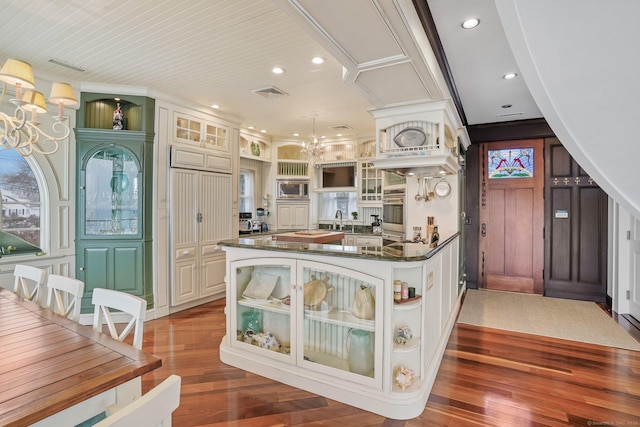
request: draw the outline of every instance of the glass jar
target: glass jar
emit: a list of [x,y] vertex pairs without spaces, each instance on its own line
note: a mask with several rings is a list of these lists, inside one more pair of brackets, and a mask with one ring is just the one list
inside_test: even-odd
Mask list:
[[253,311],[247,311],[242,314],[243,321],[242,324],[242,333],[245,335],[251,335],[256,334],[262,332],[262,323],[261,312],[252,310]]
[[349,370],[357,374],[373,377],[374,363],[373,340],[370,332],[358,329],[350,329],[348,336],[348,356]]

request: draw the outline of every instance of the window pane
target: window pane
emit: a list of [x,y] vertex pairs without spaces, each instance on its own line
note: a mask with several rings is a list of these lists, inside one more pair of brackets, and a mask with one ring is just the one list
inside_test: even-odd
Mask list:
[[15,252],[40,252],[40,200],[38,184],[35,175],[26,160],[14,150],[0,150],[0,188],[2,215],[0,223],[0,247],[16,247]]
[[333,220],[338,210],[342,211],[343,220],[351,219],[350,212],[357,211],[357,192],[325,192],[320,193],[320,220]]
[[247,170],[241,170],[239,180],[239,212],[254,212],[254,175],[253,171]]
[[529,148],[508,149],[498,150],[488,150],[488,177],[491,179],[516,178],[529,178],[533,177],[534,167],[534,148]]

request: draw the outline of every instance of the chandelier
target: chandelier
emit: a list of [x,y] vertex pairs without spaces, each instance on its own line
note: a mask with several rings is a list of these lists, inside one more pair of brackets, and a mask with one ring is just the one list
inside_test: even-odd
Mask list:
[[[7,93],[7,84],[15,86],[15,99],[10,100],[16,107],[13,117],[0,111],[0,149],[9,149],[14,148],[23,156],[29,156],[34,153],[47,155],[55,153],[58,149],[60,142],[68,138],[70,129],[63,114],[64,105],[76,105],[78,101],[72,87],[67,83],[53,82],[49,101],[58,105],[58,116],[53,116],[56,121],[52,126],[55,136],[46,133],[39,128],[40,124],[37,120],[37,115],[48,112],[42,92],[36,91],[32,69],[28,63],[13,59],[8,59],[0,70],[0,81],[2,81],[2,92],[0,96],[0,104],[2,104]],[[31,120],[27,119],[31,112]]]
[[302,142],[302,153],[307,155],[311,162],[315,162],[323,160],[324,148],[324,144],[320,143],[317,138],[315,134],[315,115],[313,118],[313,125],[312,134],[308,143]]

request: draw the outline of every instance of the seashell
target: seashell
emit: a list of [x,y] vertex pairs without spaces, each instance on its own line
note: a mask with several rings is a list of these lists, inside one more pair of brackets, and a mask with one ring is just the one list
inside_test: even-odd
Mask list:
[[406,344],[413,337],[413,333],[408,325],[402,325],[397,327],[395,334],[395,338],[394,339],[396,344]]
[[268,332],[263,333],[258,333],[253,335],[252,338],[257,342],[259,347],[276,351],[280,350],[280,345],[273,334],[274,333]]
[[315,275],[311,275],[312,280],[304,284],[304,305],[309,307],[314,308],[320,305],[324,300],[327,294],[334,289],[332,286],[327,286],[327,284],[330,276],[326,276],[323,280],[317,279]]
[[408,387],[414,382],[415,378],[415,372],[403,366],[400,366],[395,369],[394,374],[394,379],[397,385],[403,390],[404,390]]

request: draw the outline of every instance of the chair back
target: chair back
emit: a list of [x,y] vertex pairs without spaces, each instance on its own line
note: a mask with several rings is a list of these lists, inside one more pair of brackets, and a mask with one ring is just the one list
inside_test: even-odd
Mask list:
[[42,304],[45,282],[47,274],[46,270],[28,265],[19,264],[15,266],[14,273],[15,280],[14,285],[14,292],[25,299],[35,302],[37,304]]
[[[93,326],[97,331],[102,332],[103,326],[103,320],[107,325],[110,335],[116,340],[123,341],[132,330],[134,331],[133,344],[134,347],[141,350],[143,341],[143,323],[146,315],[147,301],[141,298],[121,291],[101,288],[95,288],[93,291],[92,302],[94,305],[94,319]],[[127,314],[131,317],[129,321],[122,332],[118,333],[112,316],[111,309],[117,310]]]
[[76,279],[54,274],[49,274],[47,281],[47,285],[48,291],[46,307],[58,314],[65,316],[76,322],[79,321],[81,306],[81,301],[84,290],[84,282]]
[[129,427],[133,426],[138,427],[170,427],[171,423],[172,413],[178,408],[180,401],[180,395],[181,377],[176,375],[171,375],[164,381],[141,397],[94,425],[94,427]]

